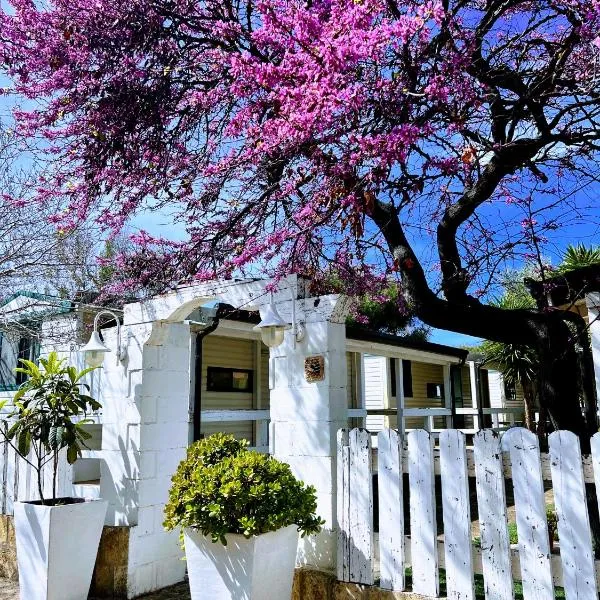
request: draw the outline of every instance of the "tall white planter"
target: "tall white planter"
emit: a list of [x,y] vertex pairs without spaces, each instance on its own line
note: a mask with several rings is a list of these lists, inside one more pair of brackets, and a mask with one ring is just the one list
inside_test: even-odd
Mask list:
[[282,529],[246,539],[243,535],[233,534],[227,535],[227,546],[212,542],[210,538],[193,529],[185,529],[184,538],[190,588],[192,600],[289,600],[291,596],[298,540],[297,525],[292,525]]
[[86,600],[88,594],[108,503],[101,500],[92,500],[58,506],[46,506],[25,502],[16,502],[14,511],[20,593],[21,600]]

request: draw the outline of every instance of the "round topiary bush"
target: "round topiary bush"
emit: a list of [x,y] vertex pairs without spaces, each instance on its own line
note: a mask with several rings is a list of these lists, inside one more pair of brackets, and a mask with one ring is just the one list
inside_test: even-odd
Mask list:
[[247,538],[295,524],[303,536],[319,532],[324,521],[316,515],[316,492],[314,486],[308,486],[294,477],[289,466],[267,455],[247,450],[247,442],[236,440],[232,435],[216,434],[195,443],[189,447],[186,458],[180,464],[173,478],[165,513],[164,527],[169,530],[179,527],[197,529],[204,535],[210,535],[213,542],[220,541],[226,545],[226,534],[242,534]]

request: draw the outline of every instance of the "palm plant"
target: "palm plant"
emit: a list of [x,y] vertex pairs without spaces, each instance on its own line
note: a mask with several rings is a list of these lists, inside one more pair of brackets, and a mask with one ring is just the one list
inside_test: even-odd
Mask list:
[[[26,379],[12,399],[11,409],[0,422],[0,435],[36,473],[38,490],[42,504],[48,503],[44,496],[43,483],[43,468],[48,464],[52,464],[52,501],[56,501],[56,485],[60,452],[65,450],[68,463],[73,464],[81,454],[85,441],[92,436],[83,428],[91,420],[83,418],[88,413],[102,408],[100,403],[86,393],[90,387],[81,380],[94,368],[88,368],[78,372],[74,366],[65,366],[65,359],[60,359],[55,351],[46,358],[40,358],[39,366],[28,360],[20,359],[22,366],[15,370],[25,375]],[[0,412],[9,401],[0,402]]]
[[[515,387],[519,385],[523,392],[526,427],[535,432],[535,412],[536,384],[538,373],[539,358],[535,349],[531,347],[517,344],[505,344],[497,342],[485,341],[482,345],[481,349],[487,363],[493,364],[502,374],[506,383]],[[501,308],[510,310],[534,308],[535,303],[532,297],[525,291],[512,291],[508,292],[495,303]]]
[[587,266],[600,264],[600,247],[586,246],[581,243],[574,245],[568,245],[564,253],[562,261],[558,268],[559,273],[564,273]]

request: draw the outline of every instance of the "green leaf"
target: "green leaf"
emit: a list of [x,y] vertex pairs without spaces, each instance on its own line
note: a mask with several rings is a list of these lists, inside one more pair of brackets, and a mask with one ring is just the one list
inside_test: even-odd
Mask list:
[[75,444],[71,445],[67,448],[67,462],[71,465],[75,463],[77,459],[80,452],[79,446]]
[[20,431],[18,439],[17,448],[18,451],[21,456],[26,457],[28,456],[31,448],[31,437],[30,433],[26,428]]

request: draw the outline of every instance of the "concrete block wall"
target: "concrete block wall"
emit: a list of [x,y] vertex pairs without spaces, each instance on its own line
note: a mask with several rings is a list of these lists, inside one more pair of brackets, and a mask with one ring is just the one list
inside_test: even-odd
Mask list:
[[[347,417],[345,325],[328,321],[330,315],[324,314],[305,323],[305,336],[301,342],[294,342],[294,335],[287,333],[283,345],[271,350],[270,369],[271,405],[271,454],[290,464],[297,477],[317,488],[318,513],[326,522],[323,532],[317,536],[301,540],[298,558],[300,564],[330,570],[335,569],[336,509],[335,485],[336,473],[336,439],[338,429],[347,425]],[[323,356],[325,367],[324,380],[315,382],[307,382],[305,374],[305,359],[312,356]]]
[[[138,410],[139,420],[135,441],[129,440],[132,450],[139,458],[139,472],[136,483],[137,520],[130,533],[128,590],[129,598],[170,585],[182,580],[185,574],[185,563],[179,541],[179,531],[165,532],[162,526],[164,507],[167,500],[172,477],[180,461],[184,458],[191,439],[190,405],[192,390],[192,338],[189,326],[182,323],[165,324],[158,340],[151,339],[141,346],[141,372],[135,386],[133,401]],[[130,362],[129,368],[133,368],[132,362],[139,362],[140,356],[137,352],[129,358]]]

